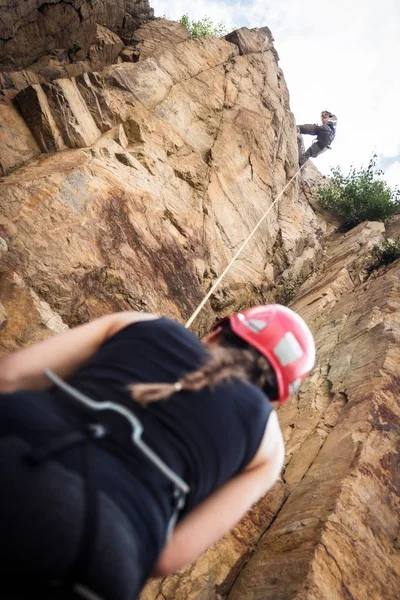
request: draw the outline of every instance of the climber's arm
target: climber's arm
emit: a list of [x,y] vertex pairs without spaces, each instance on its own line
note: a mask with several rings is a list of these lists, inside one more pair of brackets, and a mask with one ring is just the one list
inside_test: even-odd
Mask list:
[[203,553],[211,545],[234,527],[255,502],[269,490],[277,480],[283,465],[284,457],[284,444],[276,413],[274,411],[270,416],[259,451],[248,468],[222,486],[202,502],[190,513],[179,522],[169,542],[162,553],[153,571],[152,576],[165,576],[174,572],[191,563]]
[[5,357],[0,360],[0,393],[11,393],[23,389],[43,390],[51,387],[51,383],[43,374],[44,369],[50,369],[63,379],[72,376],[84,363],[88,361],[106,340],[127,325],[140,321],[159,318],[155,315],[136,312],[120,312],[101,317],[87,324],[81,325],[28,347]]

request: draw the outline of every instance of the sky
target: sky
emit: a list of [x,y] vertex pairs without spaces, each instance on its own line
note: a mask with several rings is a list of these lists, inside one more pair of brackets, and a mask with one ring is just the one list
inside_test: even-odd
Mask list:
[[[157,16],[177,20],[186,12],[194,21],[207,16],[215,23],[222,22],[230,30],[245,26],[249,28],[267,26],[271,29],[291,98],[291,108],[298,124],[319,122],[320,110],[329,110],[338,116],[337,134],[331,150],[326,152],[314,161],[321,172],[329,175],[331,166],[341,166],[346,173],[352,164],[358,168],[367,164],[374,151],[378,156],[378,165],[384,172],[389,185],[400,185],[400,0],[199,0],[195,2],[188,0],[149,0]],[[312,139],[305,137],[306,148]]]

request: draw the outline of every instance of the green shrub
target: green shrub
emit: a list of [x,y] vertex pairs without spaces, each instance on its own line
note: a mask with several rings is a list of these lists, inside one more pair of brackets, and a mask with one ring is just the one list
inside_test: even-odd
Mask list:
[[367,167],[357,171],[353,165],[348,175],[344,175],[339,167],[333,168],[331,178],[328,184],[319,188],[318,193],[319,200],[322,206],[336,212],[342,217],[344,229],[349,229],[364,221],[380,221],[387,222],[400,208],[400,192],[398,188],[391,189],[381,177],[383,173],[375,167],[377,155],[373,155]]
[[193,38],[208,36],[212,36],[223,37],[228,33],[225,27],[222,23],[214,24],[209,17],[204,17],[203,19],[196,21],[190,20],[188,14],[184,14],[179,21],[189,32]]
[[281,283],[276,286],[275,293],[275,302],[283,305],[287,307],[290,303],[296,296],[301,286],[305,281],[305,277],[302,271],[296,275],[289,273],[286,277]]
[[396,240],[387,240],[378,243],[373,246],[370,252],[372,257],[373,261],[368,270],[370,272],[377,269],[381,266],[389,264],[400,258],[400,236]]

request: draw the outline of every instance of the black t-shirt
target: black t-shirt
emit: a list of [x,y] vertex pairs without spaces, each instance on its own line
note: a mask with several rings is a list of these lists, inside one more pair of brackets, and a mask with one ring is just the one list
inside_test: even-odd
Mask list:
[[95,383],[98,400],[114,399],[124,404],[138,416],[144,425],[144,439],[189,482],[192,489],[187,500],[187,508],[193,507],[214,489],[247,466],[255,454],[261,442],[272,406],[265,394],[252,384],[240,381],[226,382],[194,392],[183,391],[173,395],[169,400],[151,403],[143,407],[134,402],[126,388],[129,384],[141,382],[174,383],[188,373],[197,369],[208,359],[207,349],[195,335],[176,322],[166,318],[160,318],[155,320],[136,323],[126,327],[108,340],[88,363],[77,374],[70,383],[79,388],[88,390]]
[[[155,402],[143,407],[133,401],[126,388],[129,384],[141,382],[173,383],[203,364],[208,355],[206,348],[196,336],[181,325],[165,317],[129,325],[107,340],[93,357],[68,382],[95,400],[119,402],[130,409],[141,421],[144,427],[143,438],[175,472],[183,478],[191,487],[183,514],[193,508],[214,490],[243,469],[253,458],[261,442],[273,406],[261,390],[249,383],[238,381],[226,382],[194,392],[183,391],[175,394],[168,400]],[[142,543],[146,569],[150,569],[164,543],[167,525],[173,509],[171,483],[133,445],[126,462],[115,455],[115,446],[100,443],[95,466],[98,485],[117,502],[127,516]],[[78,402],[55,389],[45,395],[55,413],[63,415],[70,424],[91,420],[98,421],[97,415],[89,416]],[[116,416],[115,426],[117,430],[130,429],[122,417]],[[32,404],[32,417],[24,420],[32,427],[39,414]],[[72,453],[60,458],[65,465],[74,468]],[[31,393],[41,403],[40,414],[44,414],[46,404],[40,393]]]

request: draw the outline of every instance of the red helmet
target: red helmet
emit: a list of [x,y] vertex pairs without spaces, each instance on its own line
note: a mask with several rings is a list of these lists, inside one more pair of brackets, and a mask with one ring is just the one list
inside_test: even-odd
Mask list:
[[307,325],[299,315],[287,307],[277,304],[254,307],[228,317],[232,331],[239,337],[255,348],[268,359],[275,372],[278,386],[279,402],[284,403],[291,393],[297,392],[303,379],[314,366],[315,358],[315,346],[313,337]]

